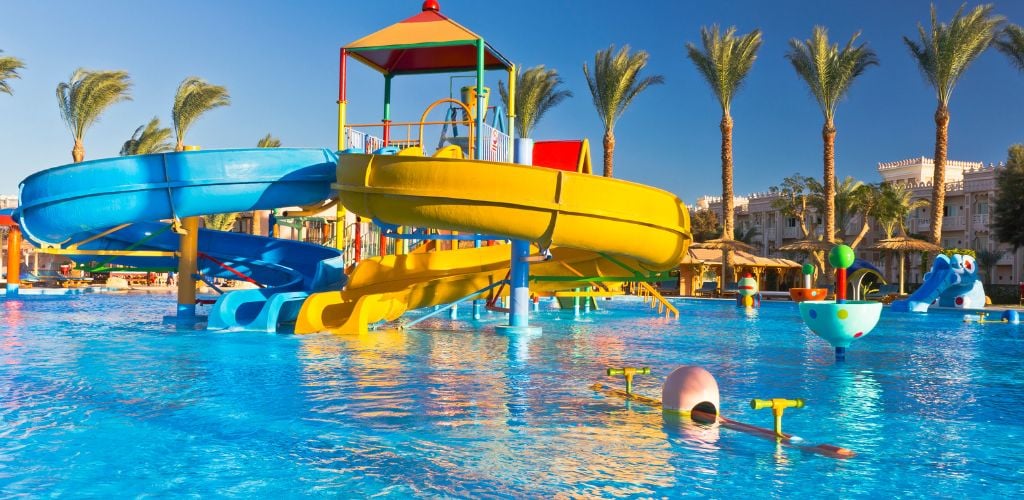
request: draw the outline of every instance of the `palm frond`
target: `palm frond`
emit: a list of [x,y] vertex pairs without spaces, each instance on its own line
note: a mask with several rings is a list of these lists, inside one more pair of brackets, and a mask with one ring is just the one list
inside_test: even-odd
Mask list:
[[[0,57],[0,93],[6,93],[13,96],[13,91],[7,80],[20,78],[18,70],[25,67],[24,62],[19,58],[11,56]],[[0,53],[4,52],[0,49]]]
[[230,96],[226,87],[211,84],[196,76],[191,76],[186,78],[180,83],[176,93],[172,109],[173,126],[178,146],[183,144],[187,132],[194,122],[203,114],[217,107],[230,105]]
[[171,134],[170,128],[160,127],[160,123],[159,118],[155,117],[147,124],[139,126],[135,131],[129,140],[125,141],[120,151],[120,156],[149,154],[173,151],[174,147],[170,142]]
[[103,112],[113,104],[131,99],[130,92],[132,84],[126,71],[95,71],[79,68],[71,76],[68,82],[60,82],[55,90],[62,118],[77,141],[81,140],[89,127],[97,121]]
[[[515,105],[514,114],[516,118],[517,130],[520,137],[531,137],[535,127],[545,113],[566,99],[573,96],[571,91],[557,88],[564,82],[556,69],[548,69],[543,65],[538,65],[518,73],[515,88]],[[506,107],[508,107],[509,100],[508,89],[503,82],[499,81],[499,92]]]
[[593,70],[585,62],[583,69],[595,107],[602,122],[607,130],[613,130],[615,124],[637,95],[652,85],[664,83],[664,78],[660,75],[641,77],[640,74],[647,64],[649,57],[648,53],[642,50],[630,55],[629,45],[622,47],[617,53],[613,44],[606,49],[598,51],[595,55]]
[[281,147],[281,141],[277,138],[274,137],[269,133],[265,136],[258,140],[257,145],[258,148],[277,148]]
[[204,224],[207,229],[222,231],[230,231],[234,226],[241,214],[236,212],[225,213],[202,216]]
[[997,49],[1008,57],[1013,65],[1017,67],[1019,70],[1024,71],[1024,28],[1017,25],[1010,24],[1005,27],[1000,36],[994,42]]
[[728,113],[733,98],[741,87],[753,65],[762,42],[761,31],[756,29],[745,35],[737,36],[735,27],[730,27],[723,32],[717,24],[710,27],[701,27],[701,48],[692,43],[687,43],[686,48],[688,56],[708,83],[719,102],[724,112]]
[[815,26],[810,39],[802,41],[795,39],[790,40],[790,51],[786,54],[800,78],[804,80],[813,96],[821,108],[827,123],[833,123],[838,102],[848,93],[853,81],[865,71],[869,66],[878,64],[877,56],[866,44],[854,45],[860,33],[855,33],[841,51],[838,44],[829,44],[827,29],[821,26]]
[[935,5],[931,6],[931,26],[929,31],[919,23],[918,28],[919,41],[915,41],[905,36],[903,38],[926,80],[934,87],[940,104],[947,107],[955,85],[971,63],[992,44],[1006,18],[992,13],[993,8],[991,4],[977,6],[965,15],[963,5],[958,9],[949,24],[938,22]]

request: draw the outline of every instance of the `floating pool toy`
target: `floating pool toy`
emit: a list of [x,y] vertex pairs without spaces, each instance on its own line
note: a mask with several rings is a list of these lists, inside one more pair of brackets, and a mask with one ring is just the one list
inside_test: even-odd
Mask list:
[[760,307],[761,298],[757,281],[748,273],[737,283],[738,294],[737,297],[737,304],[739,307],[752,308]]
[[823,300],[827,298],[827,289],[821,288],[812,288],[812,277],[815,271],[815,267],[812,264],[806,263],[802,266],[803,280],[803,288],[791,288],[789,291],[791,299],[795,302],[801,302],[811,300]]
[[982,312],[972,315],[966,315],[962,318],[965,323],[971,323],[986,324],[991,323],[1014,324],[1020,324],[1020,317],[1018,312],[1014,310],[1007,310],[1002,312],[998,320],[987,319],[988,313]]
[[836,301],[804,301],[799,304],[801,318],[813,332],[831,344],[835,349],[836,361],[845,360],[845,350],[855,340],[869,333],[878,323],[882,308],[882,303],[871,301],[846,301],[846,270],[853,262],[855,257],[852,249],[845,245],[836,245],[829,254],[829,261],[836,270]]
[[656,408],[661,408],[666,421],[670,422],[679,417],[686,417],[700,424],[716,424],[725,428],[772,440],[781,445],[833,458],[852,458],[857,454],[849,449],[827,444],[808,443],[800,437],[782,432],[782,418],[785,408],[802,408],[805,404],[803,399],[752,399],[751,404],[752,409],[772,408],[774,418],[774,429],[767,429],[722,417],[719,413],[720,400],[719,387],[713,375],[705,369],[697,366],[682,366],[673,371],[666,379],[662,387],[662,401],[634,393],[631,389],[631,374],[650,373],[648,368],[611,368],[607,370],[608,375],[624,375],[627,379],[627,391],[616,389],[596,383],[590,388],[607,396],[621,398]]

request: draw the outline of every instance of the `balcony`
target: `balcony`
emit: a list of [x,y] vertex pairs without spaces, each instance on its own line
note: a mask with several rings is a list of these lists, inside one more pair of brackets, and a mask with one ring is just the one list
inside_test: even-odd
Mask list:
[[912,234],[925,233],[930,232],[930,219],[926,218],[916,217],[908,219],[908,232]]
[[1011,251],[1008,251],[1001,256],[997,261],[997,265],[1014,265],[1015,253]]
[[803,237],[801,229],[798,227],[785,227],[783,230],[783,239],[800,239]]
[[972,216],[972,227],[976,230],[988,229],[990,221],[990,214],[976,214]]
[[942,226],[944,230],[964,230],[966,220],[965,216],[961,215],[957,215],[953,216],[949,216],[943,217],[943,226]]

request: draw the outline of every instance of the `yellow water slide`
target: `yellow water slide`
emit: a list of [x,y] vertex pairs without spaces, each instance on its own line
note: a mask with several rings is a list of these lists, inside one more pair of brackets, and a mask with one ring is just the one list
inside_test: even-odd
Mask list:
[[[339,157],[336,188],[342,204],[356,214],[394,224],[493,235],[528,240],[545,249],[552,248],[552,260],[531,265],[531,276],[634,276],[631,270],[662,271],[677,267],[691,240],[687,209],[675,195],[653,187],[591,175],[529,166],[449,158],[349,154]],[[509,268],[510,248],[499,246],[373,258],[359,262],[344,291],[313,294],[304,302],[296,324],[296,334],[328,330],[344,333],[363,333],[371,322],[396,319],[407,310],[455,301],[504,278]],[[571,288],[580,285],[544,281],[536,287],[541,291]]]

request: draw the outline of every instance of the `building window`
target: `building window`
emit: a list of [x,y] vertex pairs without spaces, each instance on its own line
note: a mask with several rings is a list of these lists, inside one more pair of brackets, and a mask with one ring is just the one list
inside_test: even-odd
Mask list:
[[988,202],[979,202],[977,205],[976,213],[980,215],[984,215],[989,213],[989,207]]
[[787,227],[793,228],[797,227],[797,219],[792,217],[791,217],[787,219]]

